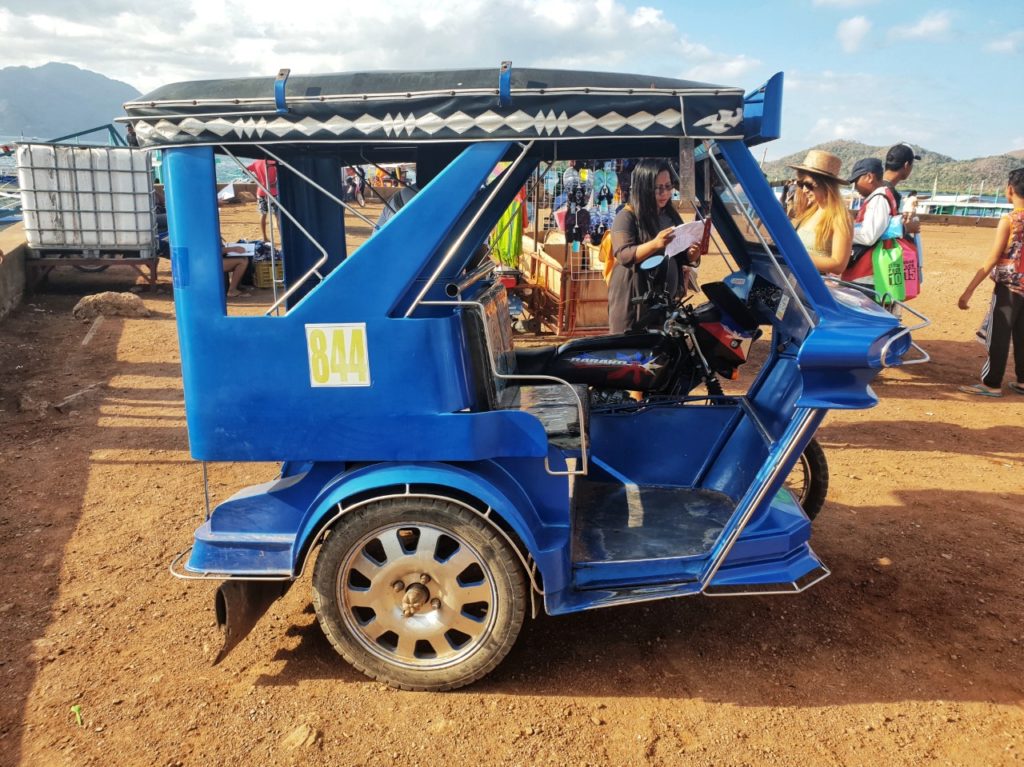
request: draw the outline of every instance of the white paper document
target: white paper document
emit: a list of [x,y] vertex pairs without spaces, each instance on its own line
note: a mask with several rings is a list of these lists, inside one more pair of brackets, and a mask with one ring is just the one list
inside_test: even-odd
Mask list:
[[231,250],[226,254],[231,256],[254,257],[257,243],[253,242],[234,242],[232,243],[226,243],[225,248]]
[[670,257],[687,250],[692,246],[701,242],[703,236],[705,225],[703,221],[695,221],[676,226],[673,231],[673,239],[666,247],[665,256]]

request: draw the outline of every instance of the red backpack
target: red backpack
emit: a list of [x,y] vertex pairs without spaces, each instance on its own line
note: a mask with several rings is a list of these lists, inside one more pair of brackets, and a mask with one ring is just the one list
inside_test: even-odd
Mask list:
[[[846,269],[841,275],[841,279],[848,282],[857,282],[863,284],[874,284],[874,254],[880,246],[890,250],[897,245],[901,248],[903,261],[903,283],[905,291],[905,300],[909,300],[919,295],[921,274],[917,247],[914,240],[905,236],[887,240],[884,236],[870,246],[854,246],[854,252]],[[890,188],[884,187],[884,194],[889,204],[891,218],[900,217],[894,194]],[[867,208],[865,203],[860,208],[855,219],[855,224],[863,221]]]

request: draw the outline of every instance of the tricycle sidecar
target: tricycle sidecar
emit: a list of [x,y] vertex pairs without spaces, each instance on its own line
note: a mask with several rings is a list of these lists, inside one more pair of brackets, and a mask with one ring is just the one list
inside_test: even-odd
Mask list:
[[[528,612],[559,613],[676,596],[800,592],[829,574],[809,546],[810,521],[783,483],[829,408],[868,408],[877,401],[868,384],[881,368],[899,363],[912,344],[907,327],[856,292],[822,282],[748,149],[778,134],[781,76],[748,98],[740,90],[664,78],[520,69],[497,70],[355,74],[174,84],[125,105],[143,145],[162,150],[190,450],[197,461],[281,461],[279,477],[240,491],[208,513],[177,576],[223,580],[215,607],[227,631],[224,656],[307,566],[313,569],[313,600],[324,631],[341,654],[369,675],[405,689],[451,689],[477,680],[502,661]],[[682,396],[594,406],[586,386],[517,369],[505,291],[479,248],[530,176],[557,160],[650,157],[680,157],[685,202],[710,219],[733,265],[723,283],[772,337],[767,357],[745,395]],[[214,155],[272,160],[278,166],[286,289],[264,316],[227,316],[222,279]],[[357,250],[346,253],[342,179],[345,166],[414,161],[420,190]],[[633,357],[614,361],[639,370],[653,360]]]

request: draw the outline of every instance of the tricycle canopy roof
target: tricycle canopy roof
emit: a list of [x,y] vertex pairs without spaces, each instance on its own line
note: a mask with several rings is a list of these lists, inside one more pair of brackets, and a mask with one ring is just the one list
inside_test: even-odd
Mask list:
[[124,105],[143,147],[201,144],[305,143],[413,144],[491,140],[538,140],[652,138],[743,139],[743,89],[652,76],[543,69],[517,69],[505,66],[499,69],[348,73],[293,76],[283,69],[277,78],[246,78],[171,83]]

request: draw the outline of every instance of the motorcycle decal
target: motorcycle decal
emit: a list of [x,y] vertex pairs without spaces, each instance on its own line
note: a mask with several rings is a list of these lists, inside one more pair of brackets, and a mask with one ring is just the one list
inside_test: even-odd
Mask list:
[[608,374],[608,381],[622,381],[638,384],[648,378],[654,377],[660,369],[665,366],[664,360],[658,355],[647,354],[640,352],[604,352],[600,353],[582,353],[566,360],[577,367],[605,367],[618,368]]
[[[732,354],[741,362],[746,361],[746,350],[745,343],[749,340],[749,336],[734,331],[721,323],[702,323],[700,327],[715,339],[720,345],[722,349]],[[704,350],[706,353],[711,350]]]

